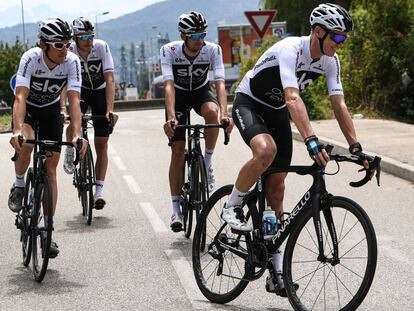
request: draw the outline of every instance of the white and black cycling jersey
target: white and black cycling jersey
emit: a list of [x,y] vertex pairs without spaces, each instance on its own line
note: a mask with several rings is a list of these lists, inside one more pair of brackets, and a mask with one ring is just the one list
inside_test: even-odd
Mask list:
[[109,72],[114,72],[114,65],[112,56],[108,45],[105,41],[98,39],[93,39],[93,46],[90,52],[86,61],[80,56],[75,42],[72,42],[70,49],[72,52],[79,56],[81,61],[82,75],[82,88],[93,90],[98,89],[102,89],[106,87],[106,83],[104,77],[104,73]]
[[60,102],[60,95],[63,88],[67,85],[67,90],[80,92],[81,86],[80,60],[77,56],[69,51],[63,64],[58,65],[51,70],[47,66],[44,59],[45,55],[39,47],[34,47],[25,52],[21,58],[16,78],[16,87],[22,86],[29,89],[29,94],[27,100],[27,104],[35,107],[42,108],[55,104]]
[[241,92],[251,97],[258,102],[276,109],[285,108],[284,89],[288,87],[293,87],[302,91],[314,81],[322,75],[326,76],[328,91],[329,95],[343,95],[343,91],[340,76],[340,65],[338,57],[335,53],[334,57],[323,56],[319,59],[312,59],[310,53],[310,36],[305,36],[301,37],[289,37],[278,42],[266,51],[258,60],[253,68],[246,74],[237,88],[236,93]]
[[160,51],[162,73],[164,81],[169,80],[174,80],[174,84],[177,89],[189,91],[199,89],[209,82],[209,72],[210,66],[213,71],[213,76],[214,80],[224,80],[224,68],[221,48],[219,45],[206,41],[199,54],[193,61],[189,61],[186,57],[183,50],[184,46],[184,41],[174,41],[163,46]]

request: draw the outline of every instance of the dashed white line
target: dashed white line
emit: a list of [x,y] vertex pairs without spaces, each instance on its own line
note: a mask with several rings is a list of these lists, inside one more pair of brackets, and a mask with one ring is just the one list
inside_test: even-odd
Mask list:
[[112,156],[112,160],[115,164],[119,170],[126,170],[126,167],[123,162],[121,158],[122,157],[116,156]]
[[202,309],[211,308],[211,304],[207,302],[205,297],[203,296],[198,288],[194,277],[192,268],[187,258],[183,254],[180,250],[174,249],[169,249],[165,251],[167,256],[172,264],[189,299],[194,309]]
[[133,194],[137,194],[142,193],[141,189],[140,188],[132,175],[124,175],[123,177],[128,186],[130,190]]
[[165,224],[153,207],[151,203],[147,202],[140,202],[141,209],[142,209],[152,226],[154,231],[158,233],[164,233],[168,232],[168,230]]

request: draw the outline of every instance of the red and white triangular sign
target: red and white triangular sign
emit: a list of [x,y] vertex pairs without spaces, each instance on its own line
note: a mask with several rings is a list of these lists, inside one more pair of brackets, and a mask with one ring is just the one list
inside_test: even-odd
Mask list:
[[264,10],[262,11],[245,11],[244,13],[252,26],[261,39],[263,37],[267,30],[274,17],[277,12],[276,10]]

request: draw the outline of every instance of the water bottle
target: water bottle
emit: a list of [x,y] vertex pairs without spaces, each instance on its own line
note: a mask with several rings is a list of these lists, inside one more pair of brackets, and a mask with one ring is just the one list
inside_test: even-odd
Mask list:
[[266,240],[270,240],[272,238],[276,231],[277,221],[275,213],[276,212],[272,210],[270,206],[267,206],[267,207],[263,213],[262,230],[264,239]]

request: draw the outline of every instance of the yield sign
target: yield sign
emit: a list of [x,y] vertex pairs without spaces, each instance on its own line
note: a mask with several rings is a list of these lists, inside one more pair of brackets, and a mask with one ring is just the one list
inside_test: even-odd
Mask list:
[[261,39],[263,37],[267,30],[275,15],[277,11],[275,10],[264,10],[262,11],[245,11],[244,13],[252,26]]

